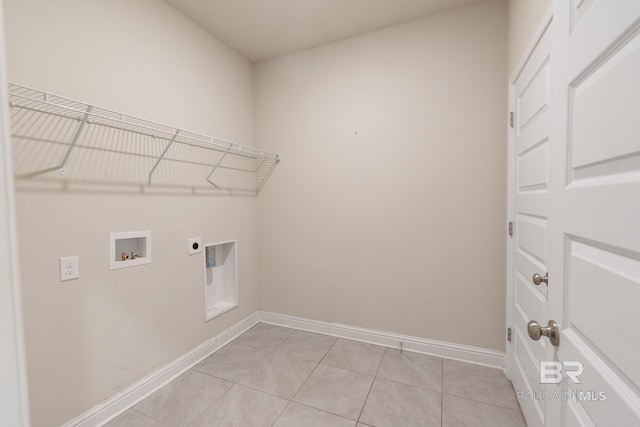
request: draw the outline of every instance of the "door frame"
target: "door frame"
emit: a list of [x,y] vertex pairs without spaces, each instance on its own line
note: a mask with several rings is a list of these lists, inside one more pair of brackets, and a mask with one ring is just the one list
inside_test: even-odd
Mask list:
[[19,272],[18,245],[16,219],[15,193],[13,177],[12,153],[8,104],[4,27],[4,7],[0,0],[0,243],[0,380],[0,418],[7,426],[28,427],[30,423],[29,417],[26,366],[24,347],[21,296]]
[[[516,127],[510,127],[510,114],[516,112],[515,83],[551,22],[553,18],[553,0],[544,12],[515,68],[509,77],[508,84],[508,106],[509,116],[507,120],[508,150],[507,222],[515,225],[515,193],[517,186],[515,158]],[[513,331],[513,312],[515,304],[515,271],[514,258],[515,242],[517,230],[514,229],[513,238],[507,234],[506,291],[506,326]],[[514,353],[512,343],[508,341],[505,331],[506,352],[505,357],[505,374],[511,381],[511,375],[514,367],[513,363]]]

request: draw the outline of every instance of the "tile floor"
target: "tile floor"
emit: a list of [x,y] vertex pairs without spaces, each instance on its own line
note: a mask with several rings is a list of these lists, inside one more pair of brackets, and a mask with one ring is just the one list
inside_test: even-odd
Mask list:
[[130,426],[167,427],[233,426],[248,427],[384,427],[388,426],[451,427],[526,427],[513,388],[501,370],[383,347],[260,323],[164,387],[109,423],[107,427],[126,427]]

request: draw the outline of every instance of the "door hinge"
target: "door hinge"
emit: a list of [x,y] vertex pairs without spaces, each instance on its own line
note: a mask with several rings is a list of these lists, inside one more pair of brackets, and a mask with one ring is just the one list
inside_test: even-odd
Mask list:
[[508,342],[511,342],[512,340],[512,330],[509,326],[509,328],[507,328],[507,338]]
[[513,237],[513,222],[510,221],[508,224],[508,233],[509,237]]
[[513,128],[515,124],[515,116],[514,112],[510,112],[509,115],[509,123],[511,128]]

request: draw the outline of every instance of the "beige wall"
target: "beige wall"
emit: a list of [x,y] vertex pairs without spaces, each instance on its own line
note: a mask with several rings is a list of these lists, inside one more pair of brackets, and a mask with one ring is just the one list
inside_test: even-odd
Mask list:
[[508,0],[508,63],[509,77],[511,77],[523,54],[533,36],[533,33],[537,28],[544,13],[551,4],[551,0]]
[[[17,208],[32,423],[33,427],[61,425],[260,308],[258,281],[257,202],[255,198],[210,197],[29,191],[18,189]],[[11,81],[190,130],[214,135],[253,145],[252,112],[252,65],[161,1],[5,0],[9,77]],[[238,238],[240,308],[205,324],[200,256],[187,256],[187,238],[201,236],[205,242]],[[108,251],[108,232],[152,230],[153,258],[149,265],[109,272]],[[80,280],[59,283],[58,257],[78,254],[80,261]]]
[[505,305],[507,54],[507,1],[486,1],[467,7],[257,64],[254,78],[256,134],[258,145],[283,155],[283,160],[259,198],[260,268],[262,309],[272,311],[504,351]]

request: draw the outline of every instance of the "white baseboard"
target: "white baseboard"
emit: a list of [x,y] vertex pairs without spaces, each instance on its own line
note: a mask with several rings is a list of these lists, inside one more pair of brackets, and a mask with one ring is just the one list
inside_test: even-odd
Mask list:
[[398,349],[401,341],[404,350],[493,367],[503,369],[505,353],[488,349],[398,334],[328,322],[308,319],[264,311],[259,314],[261,322],[330,335],[379,345]]
[[100,426],[115,418],[201,361],[256,324],[261,322],[370,343],[398,349],[401,341],[404,350],[498,368],[503,368],[505,353],[471,346],[432,340],[334,323],[269,312],[257,311],[244,319],[159,369],[148,375],[112,397],[63,425],[63,427],[89,427]]
[[256,324],[260,322],[260,312],[255,312],[244,319],[159,369],[153,372],[107,400],[63,425],[63,427],[93,427],[105,424],[136,404],[219,349]]

